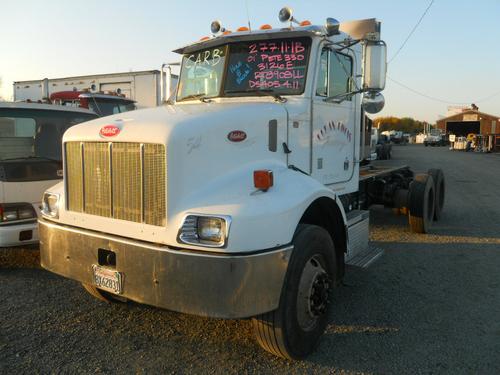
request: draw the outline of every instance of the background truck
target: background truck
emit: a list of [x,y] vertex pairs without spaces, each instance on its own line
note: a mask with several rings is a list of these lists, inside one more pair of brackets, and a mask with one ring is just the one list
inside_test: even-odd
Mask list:
[[442,133],[439,129],[431,129],[429,133],[426,134],[424,139],[423,140],[424,146],[444,146],[448,144],[448,140],[446,138],[446,134]]
[[13,101],[24,101],[28,100],[36,102],[49,98],[53,93],[64,91],[81,91],[86,90],[91,94],[97,94],[107,92],[114,92],[134,101],[139,108],[150,107],[154,107],[159,105],[171,96],[177,81],[177,76],[171,73],[171,66],[176,64],[163,64],[162,70],[156,70],[103,74],[47,79],[24,81],[18,81],[13,83]]
[[0,247],[19,245],[38,242],[38,233],[36,219],[40,209],[42,195],[45,190],[61,180],[63,175],[62,162],[61,142],[64,131],[73,125],[96,118],[96,114],[90,110],[84,109],[33,103],[14,103],[0,102]]
[[108,92],[106,93],[103,92],[93,93],[88,90],[82,91],[72,90],[74,91],[66,91],[56,92],[50,95],[49,101],[53,104],[90,109],[101,117],[130,111],[136,109],[135,101],[127,98],[122,94]]
[[328,323],[332,290],[343,279],[346,263],[364,266],[382,254],[369,246],[369,206],[378,203],[408,215],[411,230],[425,233],[440,215],[444,199],[444,179],[441,170],[415,176],[408,166],[371,164],[371,124],[363,114],[382,110],[386,68],[386,45],[380,38],[380,23],[373,19],[341,23],[329,17],[323,27],[293,18],[290,8],[283,8],[278,16],[288,27],[272,29],[268,24],[250,32],[245,26],[232,33],[215,20],[210,27],[214,36],[175,50],[183,56],[175,105],[131,112],[126,121],[113,116],[69,129],[63,138],[65,180],[44,193],[43,216],[39,221],[41,237],[41,261],[43,268],[80,282],[93,296],[111,301],[128,299],[180,312],[218,318],[251,318],[257,340],[266,351],[285,358],[304,358],[316,347]]

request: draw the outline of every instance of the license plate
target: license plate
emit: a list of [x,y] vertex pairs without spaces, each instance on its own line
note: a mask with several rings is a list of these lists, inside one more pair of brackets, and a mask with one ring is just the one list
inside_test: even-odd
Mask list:
[[92,265],[93,273],[93,278],[94,284],[99,288],[111,292],[115,294],[122,294],[122,277],[121,273],[116,271],[105,268],[97,265]]

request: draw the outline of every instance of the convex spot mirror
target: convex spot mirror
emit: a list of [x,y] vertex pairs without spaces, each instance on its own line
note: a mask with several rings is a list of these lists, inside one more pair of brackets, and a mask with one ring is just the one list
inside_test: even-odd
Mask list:
[[378,113],[379,112],[383,109],[385,104],[385,100],[384,96],[380,93],[376,92],[368,92],[363,95],[362,104],[362,106],[365,112],[372,114]]
[[376,41],[378,42],[368,41],[364,47],[364,55],[365,59],[364,64],[364,76],[363,89],[366,91],[382,91],[385,87],[386,82],[387,60],[387,47],[384,41]]

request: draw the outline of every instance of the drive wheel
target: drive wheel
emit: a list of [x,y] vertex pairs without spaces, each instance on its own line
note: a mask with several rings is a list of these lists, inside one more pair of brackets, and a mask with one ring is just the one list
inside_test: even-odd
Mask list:
[[89,294],[98,299],[105,302],[112,303],[116,303],[118,302],[123,303],[127,302],[127,299],[123,297],[116,295],[113,294],[100,289],[91,284],[83,283],[81,283],[83,287]]
[[260,315],[252,319],[256,339],[263,348],[274,355],[289,359],[297,359],[305,357],[315,349],[328,323],[330,293],[333,287],[337,270],[336,265],[334,244],[328,232],[323,228],[312,225],[298,225],[293,241],[294,248],[290,259],[281,294],[279,306],[277,310]]
[[434,214],[434,208],[435,198],[434,185],[432,177],[426,174],[420,174],[415,176],[415,178],[411,183],[409,187],[409,224],[412,232],[419,233],[428,233],[432,225]]
[[434,185],[435,195],[435,200],[434,221],[438,221],[441,218],[444,205],[445,195],[445,182],[444,175],[441,169],[429,169],[428,174],[432,177]]

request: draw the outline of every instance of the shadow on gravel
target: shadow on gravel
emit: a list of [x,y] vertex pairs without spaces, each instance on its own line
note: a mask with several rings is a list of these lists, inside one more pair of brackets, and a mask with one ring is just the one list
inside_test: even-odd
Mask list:
[[346,286],[336,289],[331,323],[317,353],[307,360],[312,364],[349,371],[375,373],[500,373],[500,297],[500,279],[497,274],[500,269],[500,247],[495,244],[483,244],[457,243],[453,244],[409,243],[396,242],[377,244],[386,249],[386,255],[368,269],[349,268],[345,282]]

